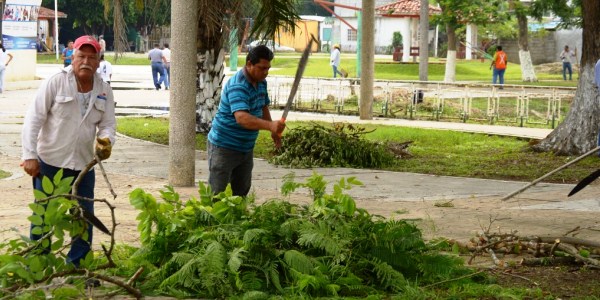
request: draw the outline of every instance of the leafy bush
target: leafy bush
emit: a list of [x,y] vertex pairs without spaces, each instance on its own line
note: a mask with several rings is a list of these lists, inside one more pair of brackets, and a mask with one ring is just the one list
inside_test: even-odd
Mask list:
[[395,47],[393,48],[402,46],[403,42],[403,38],[400,32],[393,32],[393,35],[392,46]]
[[333,128],[329,128],[316,124],[309,127],[300,127],[289,130],[282,138],[282,147],[277,155],[271,158],[270,162],[279,165],[284,165],[294,167],[344,167],[367,168],[382,168],[392,166],[396,160],[394,154],[390,152],[385,144],[369,141],[363,137],[366,133],[365,128],[345,123],[335,123]]
[[[35,202],[29,204],[32,214],[27,218],[32,224],[31,233],[41,237],[37,240],[32,240],[28,237],[24,236],[14,239],[0,242],[0,299],[11,299],[19,296],[23,299],[42,299],[47,298],[42,288],[30,287],[37,284],[50,281],[54,278],[61,277],[79,277],[79,280],[74,280],[72,284],[83,291],[84,281],[80,279],[82,274],[91,274],[98,270],[108,268],[111,264],[99,265],[99,259],[94,257],[94,253],[90,251],[77,267],[70,263],[65,262],[65,252],[73,242],[68,240],[77,237],[88,241],[87,226],[90,226],[83,216],[83,212],[78,203],[79,197],[70,194],[73,177],[63,178],[63,171],[59,170],[53,178],[43,177],[42,182],[42,191],[34,190]],[[55,290],[56,294],[63,295],[78,292],[74,288],[66,287]],[[93,199],[83,199],[80,201],[93,201]]]
[[363,297],[374,294],[397,293],[411,287],[411,282],[430,283],[466,273],[459,258],[439,254],[422,239],[421,233],[416,226],[405,221],[386,220],[357,207],[346,191],[361,183],[354,178],[342,179],[334,185],[332,194],[326,193],[326,183],[320,175],[315,174],[304,183],[295,183],[293,175],[287,175],[282,189],[285,196],[298,188],[308,188],[314,200],[309,206],[301,206],[278,200],[272,200],[258,206],[252,205],[252,200],[232,195],[229,189],[213,197],[209,188],[200,183],[199,199],[193,198],[183,202],[173,190],[169,189],[161,193],[164,201],[159,203],[153,196],[138,189],[129,194],[131,203],[141,211],[138,217],[142,246],[135,256],[142,264],[156,266],[144,279],[143,289],[181,297],[199,297],[222,298],[241,296],[245,298],[262,298],[275,294],[286,297],[353,296]]

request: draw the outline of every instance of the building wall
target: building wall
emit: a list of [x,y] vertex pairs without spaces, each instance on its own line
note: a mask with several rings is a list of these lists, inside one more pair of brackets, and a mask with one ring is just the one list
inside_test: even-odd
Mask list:
[[14,50],[16,51],[6,50],[13,55],[13,59],[6,70],[5,77],[6,81],[15,81],[34,80],[35,78],[37,57],[36,57],[38,51],[34,50]]
[[[555,62],[560,62],[559,56],[565,45],[569,45],[571,50],[578,49],[577,54],[579,61],[581,57],[582,37],[582,29],[576,29],[572,30],[560,30],[555,32],[550,31],[543,36],[529,36],[529,48],[534,65]],[[509,40],[504,40],[500,42],[509,58],[509,62],[518,63],[520,64],[518,53],[519,48],[517,39],[513,39]]]
[[[291,32],[282,32],[279,36],[279,38],[276,42],[283,46],[293,47],[297,51],[303,51],[305,48],[310,38],[310,34],[313,34],[318,41],[320,39],[319,30],[319,22],[311,20],[301,20],[296,23],[295,35],[292,35]],[[314,44],[311,51],[319,51],[318,44]]]
[[[555,52],[555,42],[554,35],[551,33],[541,37],[529,37],[529,50],[531,55],[532,61],[534,65],[552,62],[556,61],[555,57],[559,57]],[[519,48],[518,39],[512,39],[510,40],[503,40],[499,43],[503,48],[504,52],[506,52],[508,57],[508,61],[513,63],[520,64],[519,53],[518,55]]]
[[578,61],[581,61],[581,53],[583,37],[583,33],[582,29],[572,29],[567,30],[559,30],[555,32],[556,46],[555,44],[556,61],[559,61],[559,55],[563,50],[565,45],[569,46],[570,50],[577,50],[577,55]]

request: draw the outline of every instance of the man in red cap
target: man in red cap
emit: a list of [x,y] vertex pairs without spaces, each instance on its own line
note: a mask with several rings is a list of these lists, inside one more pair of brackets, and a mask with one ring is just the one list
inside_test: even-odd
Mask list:
[[[109,84],[105,83],[97,73],[101,48],[100,44],[92,36],[83,36],[75,40],[72,64],[49,78],[42,84],[29,108],[24,121],[22,136],[22,165],[26,173],[33,177],[33,188],[43,192],[42,181],[44,176],[52,180],[59,170],[63,169],[63,178],[76,177],[94,157],[94,152],[102,160],[109,158],[115,139],[115,107],[112,90]],[[79,261],[89,252],[92,241],[92,225],[87,223],[87,233],[81,232],[74,239],[66,261],[79,267]],[[77,189],[78,195],[90,199],[94,199],[95,174],[92,168],[83,178]],[[52,230],[42,224],[31,224],[31,240],[38,240]],[[93,214],[94,206],[93,201],[80,200],[79,204],[84,210]],[[50,252],[50,246],[41,251]]]

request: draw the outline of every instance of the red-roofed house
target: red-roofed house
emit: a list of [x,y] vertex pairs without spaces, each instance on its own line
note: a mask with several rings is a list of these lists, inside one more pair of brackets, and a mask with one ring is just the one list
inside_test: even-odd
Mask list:
[[[376,53],[387,53],[392,43],[394,32],[400,32],[403,38],[403,61],[407,61],[409,58],[411,46],[418,47],[418,35],[420,4],[420,0],[404,0],[396,1],[376,0],[375,33],[375,49]],[[334,9],[335,14],[344,19],[345,22],[336,19],[333,25],[333,43],[340,43],[343,52],[355,52],[357,47],[357,34],[354,28],[358,28],[357,8],[359,11],[362,6],[362,1],[354,0],[334,0],[335,4]],[[429,10],[430,15],[437,14],[441,12],[440,8],[430,5]],[[433,39],[433,32],[428,37]],[[346,7],[355,7],[355,9]]]
[[[404,61],[408,60],[410,52],[410,47],[418,47],[419,34],[419,25],[421,2],[420,0],[402,0],[376,7],[376,14],[380,15],[387,23],[394,24],[398,23],[403,25],[398,27],[390,26],[393,30],[391,34],[395,31],[399,31],[403,38],[403,55],[402,60]],[[429,5],[429,15],[437,14],[441,14],[441,9],[435,6]],[[385,31],[381,34],[388,34],[390,33]],[[429,35],[430,40],[434,35]]]

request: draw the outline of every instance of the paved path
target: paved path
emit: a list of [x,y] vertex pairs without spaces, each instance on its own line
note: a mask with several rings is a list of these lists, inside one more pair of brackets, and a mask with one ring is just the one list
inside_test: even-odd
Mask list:
[[[366,185],[353,189],[352,193],[355,197],[377,201],[434,201],[477,197],[502,196],[524,185],[524,182],[477,179],[372,170],[340,168],[313,169],[287,169],[273,166],[257,158],[255,165],[253,187],[258,193],[262,190],[279,190],[283,175],[294,172],[298,178],[310,176],[314,170],[324,175],[329,182],[344,177],[355,176]],[[167,178],[169,147],[124,137],[120,137],[115,147],[112,157],[104,164],[109,172]],[[372,123],[427,128],[432,128],[539,138],[545,137],[550,131],[546,129],[520,128],[512,127],[440,122],[416,121],[378,118],[370,121],[360,121],[358,117],[299,113],[291,113],[287,120],[308,120],[347,121],[357,123]],[[16,157],[20,157],[20,135],[22,119],[29,103],[34,96],[36,89],[11,90],[11,83],[7,83],[8,90],[0,96],[0,154]],[[169,92],[140,89],[134,90],[116,89],[117,113],[132,113],[123,107],[139,106],[168,107]],[[150,77],[148,67],[124,67],[116,69],[115,86],[130,84],[131,88],[140,88],[144,85],[152,86],[146,76]],[[542,201],[536,209],[544,209],[543,204],[566,200],[566,194],[573,185],[549,184],[539,184],[522,195],[544,194]],[[570,209],[590,211],[600,211],[600,204],[589,199],[582,202],[570,201],[563,209]],[[196,180],[206,181],[208,173],[204,152],[198,151],[196,157]],[[41,77],[52,70],[53,66],[42,66],[39,73]],[[24,175],[16,165],[11,171],[18,176]],[[154,113],[166,114],[166,111],[158,110]],[[274,111],[273,116],[277,118],[280,112]],[[32,88],[36,88],[36,82],[31,82]]]

